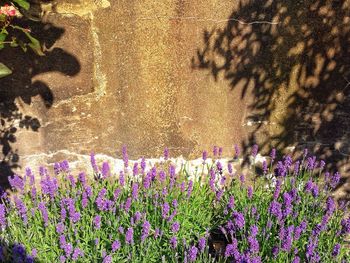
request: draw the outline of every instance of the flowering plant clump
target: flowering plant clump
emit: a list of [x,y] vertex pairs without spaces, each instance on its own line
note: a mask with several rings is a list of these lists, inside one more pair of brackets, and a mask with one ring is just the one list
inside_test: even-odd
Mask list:
[[[196,174],[191,174],[182,166],[179,170],[168,157],[168,150],[160,163],[151,167],[147,166],[144,158],[131,166],[125,148],[123,148],[124,169],[115,177],[107,161],[100,167],[96,162],[94,154],[91,154],[91,164],[95,174],[94,180],[83,173],[73,177],[67,160],[54,165],[54,175],[49,174],[48,170],[41,166],[37,178],[29,168],[23,177],[16,175],[9,179],[14,192],[11,196],[5,192],[1,192],[0,216],[1,238],[0,260],[7,262],[114,262],[295,262],[349,262],[349,248],[345,241],[350,232],[350,217],[346,215],[346,206],[342,204],[338,206],[330,193],[339,184],[340,174],[323,173],[324,162],[308,156],[294,162],[288,155],[276,163],[274,155],[269,163],[263,162],[264,172],[252,184],[246,183],[245,176],[234,171],[231,163],[224,167],[220,158],[223,150],[214,150],[215,159],[211,163],[207,158],[208,154],[204,152],[201,167]],[[257,146],[251,156],[256,159]],[[235,162],[239,159],[239,151],[236,151]],[[220,238],[216,240],[214,236],[219,234]]]
[[[32,49],[35,53],[41,56],[44,55],[39,41],[30,34],[30,29],[24,28],[20,26],[16,22],[15,17],[22,17],[24,13],[23,10],[27,10],[31,7],[27,0],[0,0],[0,50],[7,46],[17,48],[15,47],[20,47],[23,51],[27,51],[28,47]],[[11,74],[13,72],[6,65],[0,62],[0,78],[5,77]],[[20,36],[23,34],[24,38]]]

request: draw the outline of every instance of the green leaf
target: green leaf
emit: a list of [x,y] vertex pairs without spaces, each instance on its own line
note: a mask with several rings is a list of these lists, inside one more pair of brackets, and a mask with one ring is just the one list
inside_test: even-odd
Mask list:
[[14,2],[19,6],[25,9],[25,10],[29,10],[30,6],[30,4],[25,0],[11,0]]
[[12,74],[12,72],[7,66],[0,62],[0,78],[6,77],[7,76],[11,74]]
[[3,49],[4,48],[4,44],[1,42],[4,42],[6,38],[7,34],[1,32],[0,35],[0,49]]
[[37,39],[31,36],[27,31],[23,30],[23,31],[26,35],[29,40],[32,42],[28,44],[28,45],[36,54],[40,56],[44,56],[45,55],[42,50],[40,43]]

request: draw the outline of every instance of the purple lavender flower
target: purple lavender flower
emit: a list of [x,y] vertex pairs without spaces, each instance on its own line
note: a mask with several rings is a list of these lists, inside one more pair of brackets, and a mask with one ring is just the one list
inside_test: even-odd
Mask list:
[[25,247],[21,244],[14,244],[12,248],[12,253],[14,262],[24,262],[26,255]]
[[286,232],[282,241],[282,243],[281,248],[285,251],[289,252],[291,250],[293,238],[294,229],[294,225],[291,225],[285,230]]
[[106,255],[108,256],[105,256],[102,262],[103,263],[112,263],[112,256],[110,255]]
[[169,159],[169,149],[166,147],[164,150],[164,159],[167,160]]
[[284,209],[283,214],[285,218],[292,213],[293,210],[292,205],[292,200],[293,200],[289,193],[285,192],[283,195],[283,201]]
[[230,175],[233,173],[233,168],[231,163],[228,163],[228,171]]
[[308,157],[307,160],[307,164],[306,166],[309,171],[310,171],[314,170],[316,162],[316,156],[312,156],[314,157]]
[[248,239],[249,249],[250,253],[254,254],[259,252],[260,248],[258,240],[254,237],[253,236],[249,236]]
[[227,205],[228,209],[229,209],[233,210],[234,206],[234,198],[235,197],[231,196],[229,197],[229,201]]
[[326,203],[326,212],[325,210],[326,214],[332,215],[335,210],[335,204],[334,199],[330,196],[328,196]]
[[258,145],[256,144],[254,144],[251,151],[251,156],[253,156],[255,158],[258,152]]
[[16,190],[18,190],[22,192],[24,191],[24,180],[16,174],[13,176],[9,176],[8,179],[9,182],[11,187]]
[[97,164],[96,165],[95,155],[92,151],[90,155],[90,157],[91,167],[92,165],[93,171],[97,173],[99,170]]
[[77,248],[75,248],[72,256],[72,260],[75,261],[80,257],[83,257],[84,255],[83,251],[81,249]]
[[275,245],[272,249],[272,254],[274,258],[278,258],[277,257],[279,253],[279,248],[276,246]]
[[24,224],[27,225],[28,221],[27,212],[27,208],[23,201],[19,198],[16,195],[14,198],[15,205],[18,212],[22,219]]
[[5,229],[7,224],[6,223],[6,208],[4,204],[0,204],[0,225],[2,230],[4,230]]
[[172,204],[173,207],[176,208],[178,207],[178,203],[177,199],[173,199]]
[[138,164],[139,163],[135,162],[133,168],[133,176],[134,176],[138,175],[139,171],[138,170]]
[[108,162],[103,162],[102,167],[102,171],[101,169],[102,175],[104,178],[105,178],[109,176],[110,176],[110,167]]
[[133,228],[129,227],[131,228],[128,228],[126,233],[125,236],[125,240],[127,244],[132,244],[133,242],[133,232],[134,234]]
[[121,248],[121,244],[119,240],[115,240],[112,244],[112,252],[114,252],[120,249]]
[[266,160],[264,160],[262,164],[262,166],[263,174],[266,175],[268,171],[268,168]]
[[87,186],[86,182],[87,184],[86,177],[86,176],[84,172],[80,172],[82,173],[79,173],[78,178],[79,182],[84,186],[82,187],[86,187]]
[[207,151],[203,151],[202,154],[203,163],[205,163],[206,159],[207,159],[207,155],[208,155]]
[[333,257],[337,257],[339,255],[341,246],[338,242],[333,248],[332,255]]
[[294,174],[297,175],[299,174],[300,162],[301,161],[296,161],[294,165]]
[[193,188],[193,181],[191,180],[189,180],[187,192],[187,197],[188,199],[191,195]]
[[252,237],[256,237],[258,233],[259,230],[257,226],[256,225],[252,225],[250,228],[250,234]]
[[126,168],[128,167],[128,158],[127,147],[124,145],[122,148],[122,152],[125,169]]
[[297,256],[295,256],[292,261],[292,263],[300,263],[300,258]]
[[332,189],[336,188],[336,187],[340,181],[341,176],[340,175],[337,171],[331,178],[330,185]]
[[237,159],[238,159],[238,158],[240,154],[240,150],[238,145],[236,144],[234,145],[235,153],[234,158]]
[[38,208],[40,211],[41,212],[45,227],[47,227],[49,222],[47,221],[49,221],[48,216],[48,212],[46,207],[45,202],[40,202],[38,206]]
[[82,201],[82,207],[85,208],[87,207],[88,203],[88,198],[85,190],[82,194],[82,198],[81,203]]
[[165,202],[162,207],[162,216],[165,220],[167,218],[170,210],[170,207],[168,203],[166,202]]
[[269,213],[273,215],[279,219],[283,218],[282,217],[282,210],[281,212],[282,205],[278,202],[274,200],[270,203],[270,205],[268,211]]
[[170,245],[172,249],[175,249],[177,246],[177,238],[174,236],[170,238]]
[[317,185],[318,184],[314,184],[314,185],[311,191],[314,198],[316,198],[319,194],[319,189]]
[[125,180],[123,171],[120,171],[119,180],[119,184],[123,187],[125,184]]
[[157,239],[161,234],[161,232],[159,228],[156,228],[154,234],[154,238]]
[[205,249],[206,245],[206,239],[203,237],[201,237],[198,242],[198,247],[200,252],[203,253]]
[[56,231],[58,234],[62,234],[65,230],[65,226],[64,223],[60,222],[58,223],[57,223],[56,227]]
[[138,198],[139,187],[138,185],[135,181],[132,186],[132,196],[133,200],[139,199]]
[[151,180],[151,175],[152,174],[148,173],[147,174],[145,177],[143,181],[143,185],[145,189],[148,189],[150,187],[152,179]]
[[96,215],[93,220],[93,222],[96,228],[99,229],[100,229],[101,225],[101,216],[97,215]]
[[191,246],[188,253],[188,257],[190,262],[194,262],[196,260],[197,256],[198,250],[196,246]]
[[145,220],[142,226],[141,241],[144,242],[144,240],[148,237],[151,225],[150,224],[147,220]]
[[346,219],[342,219],[341,222],[342,229],[341,230],[341,234],[346,235],[350,233],[350,216]]
[[324,162],[326,161],[322,160],[320,162],[320,170],[324,170],[322,169],[324,168],[326,163]]
[[253,190],[251,186],[250,185],[247,189],[247,195],[249,199],[252,199],[253,194]]
[[245,219],[243,214],[239,212],[235,211],[234,211],[232,215],[232,216],[234,220],[235,226],[240,229],[242,229],[244,227],[245,223]]
[[271,151],[270,155],[271,159],[271,163],[273,163],[274,159],[275,161],[276,155],[276,150],[274,147]]
[[162,182],[164,182],[166,178],[166,173],[164,171],[160,171],[159,174],[159,180]]
[[142,175],[145,171],[146,167],[146,161],[144,157],[142,157],[140,165],[141,167]]
[[180,229],[180,223],[178,222],[174,222],[171,227],[171,231],[174,233],[177,233]]
[[215,146],[213,148],[213,153],[214,157],[216,157],[218,153],[218,148],[219,147]]
[[241,184],[244,184],[245,182],[245,178],[244,174],[241,174],[239,179],[240,179]]
[[216,164],[217,170],[220,172],[218,173],[222,173],[223,168],[221,162],[219,161],[218,160]]
[[277,175],[283,177],[285,177],[287,174],[287,169],[285,165],[284,165],[282,161],[278,161],[277,165],[276,169],[277,167]]
[[275,190],[273,195],[273,199],[276,200],[278,199],[281,189],[281,181],[278,179],[276,182]]
[[219,147],[219,154],[218,152],[219,157],[221,157],[223,152],[223,148],[221,147]]
[[308,193],[308,192],[312,192],[310,191],[312,190],[314,185],[313,184],[312,179],[309,179],[305,185],[304,190],[304,191]]
[[[227,245],[225,251],[225,256],[226,258],[230,257],[235,256],[238,251],[237,248],[237,240],[235,239],[233,239],[232,243]],[[237,260],[239,260],[236,257],[234,258]]]

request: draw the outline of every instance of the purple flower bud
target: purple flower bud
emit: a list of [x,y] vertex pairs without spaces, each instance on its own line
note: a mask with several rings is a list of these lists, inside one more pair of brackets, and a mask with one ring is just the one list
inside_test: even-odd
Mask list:
[[103,263],[112,263],[112,256],[110,255],[106,255],[108,256],[105,256],[102,262]]
[[135,162],[133,168],[133,176],[134,176],[138,175],[139,171],[138,173],[138,164],[139,163]]
[[251,151],[251,156],[253,156],[255,158],[258,152],[258,145],[256,144],[254,144]]
[[139,189],[138,184],[134,182],[132,186],[132,197],[134,200],[138,199],[138,195]]
[[235,211],[234,211],[232,215],[232,216],[234,220],[235,226],[240,229],[242,229],[245,225],[245,219],[243,214],[239,212]]
[[3,229],[5,229],[7,224],[6,223],[6,208],[4,204],[0,204],[0,225],[1,229],[5,230]]
[[219,147],[215,146],[213,148],[213,153],[214,157],[216,157],[218,153],[218,148]]
[[271,161],[272,164],[274,160],[275,160],[276,156],[276,150],[274,147],[271,151],[270,155]]
[[169,159],[169,150],[170,149],[166,148],[164,150],[164,159],[167,160]]
[[170,245],[172,249],[175,249],[177,246],[177,238],[173,236],[173,237],[170,238]]
[[205,249],[206,245],[206,239],[203,237],[201,237],[198,242],[198,247],[200,252],[203,253]]
[[125,236],[125,240],[127,244],[132,244],[133,242],[133,235],[134,231],[133,233],[133,228],[128,228]]
[[266,173],[267,175],[268,169],[268,168],[266,160],[264,160],[262,164],[262,168],[264,176]]
[[122,152],[125,169],[126,168],[128,167],[128,158],[127,147],[124,145],[122,148]]
[[112,252],[114,252],[120,249],[121,248],[121,244],[119,240],[115,240],[112,244]]
[[110,175],[110,167],[108,162],[103,162],[102,166],[102,170],[101,173],[102,171],[102,175],[105,179],[105,177],[109,177]]
[[189,248],[188,257],[190,262],[194,262],[196,260],[198,251],[197,247],[193,246],[191,246],[190,250]]
[[93,221],[96,228],[99,229],[100,229],[101,225],[101,216],[97,215],[95,216]]
[[223,156],[222,155],[223,149],[222,147],[219,147],[219,157]]
[[125,184],[125,180],[123,171],[120,171],[119,180],[119,184],[123,187]]
[[90,156],[90,160],[92,168],[93,168],[94,172],[98,172],[99,171],[98,167],[96,163],[95,156],[93,152],[91,152]]
[[208,153],[206,152],[208,151],[203,151],[202,156],[203,162],[205,162],[207,158]]
[[141,241],[144,242],[144,240],[148,237],[151,225],[150,224],[147,220],[145,220],[142,226]]
[[140,167],[141,165],[142,175],[145,171],[146,165],[146,161],[144,157],[142,157]]
[[248,186],[247,193],[248,198],[251,199],[252,199],[253,194],[253,190],[251,186]]
[[178,222],[174,222],[171,227],[171,231],[174,233],[177,233],[180,229],[180,223]]
[[231,196],[230,195],[229,200],[227,207],[232,210],[233,210],[234,206],[234,198],[235,197]]
[[230,175],[233,173],[233,168],[231,163],[228,163],[228,171]]
[[340,245],[338,242],[333,248],[332,255],[333,257],[337,257],[339,255],[341,246]]

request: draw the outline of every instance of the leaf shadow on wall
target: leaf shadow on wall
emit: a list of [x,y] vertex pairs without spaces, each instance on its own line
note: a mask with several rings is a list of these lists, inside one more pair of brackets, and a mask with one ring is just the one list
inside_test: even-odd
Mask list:
[[[42,125],[37,117],[25,114],[19,107],[19,103],[31,105],[34,98],[40,98],[43,106],[38,110],[43,111],[48,109],[53,105],[54,99],[54,95],[50,88],[45,82],[32,80],[36,75],[47,72],[59,72],[68,76],[73,76],[79,73],[81,67],[79,62],[75,56],[60,48],[54,47],[55,42],[64,35],[65,30],[51,23],[40,21],[34,21],[24,18],[16,20],[16,23],[31,30],[31,34],[39,40],[44,49],[45,56],[38,56],[31,50],[24,52],[19,48],[5,48],[0,51],[1,62],[8,66],[14,73],[10,76],[0,79],[0,143],[2,150],[0,165],[0,184],[6,188],[10,187],[7,177],[13,175],[13,169],[19,168],[19,160],[20,156],[18,150],[14,149],[13,145],[17,140],[17,133],[22,129],[30,130],[37,133]],[[40,12],[40,6],[34,4],[35,12]],[[25,36],[18,35],[18,39]],[[30,145],[31,141],[27,141],[28,145]]]
[[[337,169],[344,166],[349,161],[350,147],[350,6],[350,1],[301,0],[293,1],[267,1],[263,3],[254,1],[241,1],[238,8],[234,10],[224,26],[218,24],[210,30],[205,30],[203,34],[204,46],[197,49],[197,54],[192,59],[192,69],[210,72],[216,81],[223,79],[228,82],[232,89],[241,89],[241,100],[252,96],[252,102],[247,106],[250,114],[247,118],[252,124],[248,138],[241,143],[245,151],[257,142],[265,154],[274,146],[282,156],[288,146],[295,146],[297,152],[306,147],[319,157],[328,160],[328,169]],[[347,168],[343,173],[347,175],[350,171]]]

